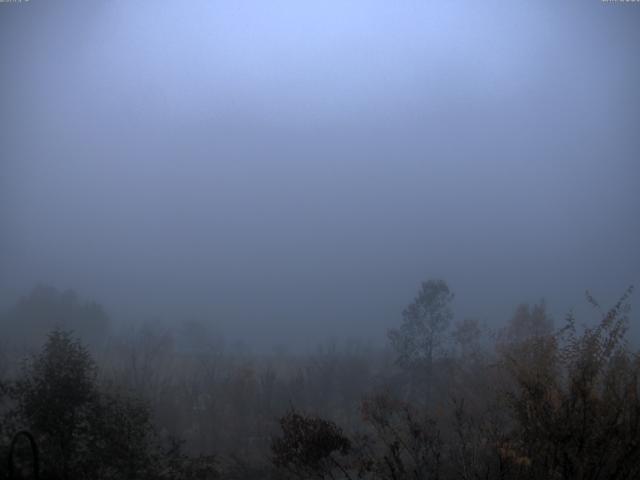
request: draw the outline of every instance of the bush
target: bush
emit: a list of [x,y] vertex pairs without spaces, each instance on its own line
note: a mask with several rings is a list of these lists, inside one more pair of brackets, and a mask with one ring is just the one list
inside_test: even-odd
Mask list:
[[587,329],[579,336],[573,317],[569,316],[566,327],[553,336],[533,338],[522,345],[529,354],[525,363],[521,359],[507,358],[505,362],[517,386],[508,399],[515,424],[511,442],[504,448],[510,457],[527,460],[520,463],[525,466],[519,474],[520,478],[605,479],[632,479],[640,477],[640,355],[628,350],[624,340],[628,322],[630,288],[615,306],[605,314],[597,327]]
[[333,478],[333,471],[338,470],[348,475],[342,462],[344,458],[351,450],[351,442],[342,432],[340,428],[334,423],[317,417],[305,416],[294,411],[290,412],[279,420],[284,436],[273,440],[272,445],[273,461],[275,466],[287,470],[298,478]]

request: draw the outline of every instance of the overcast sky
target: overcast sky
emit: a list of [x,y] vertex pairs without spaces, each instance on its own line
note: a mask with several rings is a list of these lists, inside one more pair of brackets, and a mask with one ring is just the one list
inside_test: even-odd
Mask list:
[[489,322],[503,322],[518,302],[546,298],[557,316],[582,303],[585,288],[609,303],[640,277],[640,4],[603,3],[599,0],[481,1],[330,0],[290,1],[71,1],[35,0],[0,4],[0,300],[5,306],[40,282],[75,290],[106,305],[114,318],[204,319],[228,336],[251,345],[313,343],[335,336],[381,340],[413,297],[421,280],[443,276],[456,292],[456,317],[474,316]]

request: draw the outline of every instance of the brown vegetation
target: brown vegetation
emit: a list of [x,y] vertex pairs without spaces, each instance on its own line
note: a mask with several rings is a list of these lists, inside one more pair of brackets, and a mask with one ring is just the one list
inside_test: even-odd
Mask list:
[[[260,357],[224,351],[203,327],[189,326],[199,332],[190,344],[174,332],[146,327],[125,339],[111,338],[106,348],[89,350],[72,335],[55,329],[42,349],[17,369],[6,359],[0,380],[0,456],[7,458],[16,432],[29,431],[38,446],[41,478],[96,479],[324,478],[329,479],[631,479],[640,478],[640,356],[626,344],[630,288],[613,308],[603,312],[591,295],[587,298],[601,316],[593,326],[579,327],[572,314],[556,329],[543,304],[518,307],[509,323],[493,336],[474,319],[451,323],[449,304],[452,297],[445,282],[425,282],[415,303],[405,311],[405,325],[391,333],[393,351],[380,351],[353,344],[343,350],[331,346],[306,357],[281,353]],[[17,438],[12,458],[14,478],[33,478],[33,462],[28,443]],[[0,478],[8,478],[7,462],[0,463]]]

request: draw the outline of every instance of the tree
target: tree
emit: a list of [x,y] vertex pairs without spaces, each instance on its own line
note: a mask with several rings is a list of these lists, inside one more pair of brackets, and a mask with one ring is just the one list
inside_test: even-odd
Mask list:
[[444,333],[448,328],[453,316],[451,305],[454,295],[445,281],[432,279],[422,283],[419,291],[413,302],[403,312],[403,320],[399,329],[389,330],[388,336],[398,356],[398,363],[405,367],[426,367],[427,371],[431,370],[435,353],[442,345]]
[[467,318],[460,322],[456,322],[452,335],[455,344],[458,348],[463,357],[479,351],[480,347],[479,343],[482,336],[482,330],[478,320]]
[[73,290],[61,291],[49,286],[39,285],[32,290],[28,295],[21,298],[0,320],[0,326],[7,334],[11,333],[12,345],[19,347],[25,346],[30,349],[34,347],[39,347],[47,340],[47,336],[52,330],[57,329],[74,332],[83,342],[91,347],[100,346],[104,341],[108,333],[110,320],[104,308],[98,303],[91,301],[81,301]]
[[39,441],[45,442],[48,450],[56,460],[49,465],[62,478],[70,478],[71,472],[77,467],[75,463],[87,425],[91,420],[91,407],[98,399],[96,384],[96,368],[88,352],[66,332],[54,331],[50,335],[43,351],[25,366],[24,376],[14,384],[13,394],[17,402],[17,413],[27,429],[35,433]]
[[549,316],[546,309],[546,303],[543,301],[530,307],[528,304],[520,304],[517,308],[507,325],[501,333],[501,340],[517,344],[528,340],[533,337],[543,337],[552,334],[554,326],[553,321]]
[[6,417],[15,430],[26,430],[32,433],[43,452],[42,469],[47,476],[66,480],[80,478],[106,479],[111,478],[141,478],[151,476],[147,470],[155,463],[150,461],[155,455],[150,411],[147,405],[128,397],[108,393],[100,390],[97,381],[97,368],[86,348],[73,338],[70,333],[57,330],[51,333],[41,352],[25,364],[22,376],[9,387],[10,395],[15,405]]

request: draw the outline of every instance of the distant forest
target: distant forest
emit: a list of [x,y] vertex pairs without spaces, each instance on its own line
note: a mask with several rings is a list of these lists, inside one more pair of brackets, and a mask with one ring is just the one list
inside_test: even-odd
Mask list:
[[379,480],[606,479],[640,479],[640,352],[627,341],[632,286],[611,306],[603,306],[588,292],[585,301],[592,306],[596,319],[590,323],[571,314],[554,323],[543,303],[515,306],[512,317],[503,327],[491,329],[473,319],[455,319],[452,308],[454,295],[446,281],[432,278],[421,284],[413,302],[399,313],[396,327],[388,331],[387,348],[376,348],[354,342],[341,346],[326,346],[304,355],[281,350],[265,355],[225,349],[207,323],[188,322],[169,328],[147,323],[125,334],[115,332],[103,307],[50,287],[39,286],[0,316],[0,479],[204,479],[364,479]]

